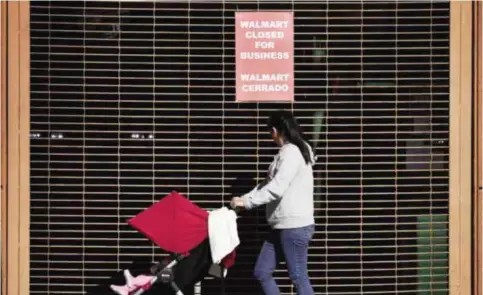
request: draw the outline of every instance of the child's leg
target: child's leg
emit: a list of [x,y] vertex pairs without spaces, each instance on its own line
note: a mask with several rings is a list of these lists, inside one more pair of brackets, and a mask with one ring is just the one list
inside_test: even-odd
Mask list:
[[128,269],[127,269],[123,272],[126,283],[126,284],[122,286],[112,285],[110,287],[113,291],[119,295],[128,295],[135,291],[140,290],[138,289],[142,288],[146,290],[149,289],[151,281],[153,277],[154,276],[146,275],[141,275],[134,277],[132,275]]
[[137,289],[144,287],[150,283],[153,277],[154,276],[140,275],[133,279],[132,284],[130,287],[132,286],[132,288]]

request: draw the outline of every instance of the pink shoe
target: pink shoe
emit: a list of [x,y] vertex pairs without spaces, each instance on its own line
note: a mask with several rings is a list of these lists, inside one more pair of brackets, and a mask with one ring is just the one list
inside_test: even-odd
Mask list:
[[110,285],[111,290],[113,290],[116,294],[121,295],[129,295],[130,292],[128,286],[126,285],[122,286],[114,285]]
[[123,272],[126,283],[124,286],[110,285],[110,287],[113,291],[119,295],[130,295],[139,290],[140,289],[146,290],[150,288],[153,276],[140,275],[136,277],[133,277],[129,270],[127,269]]
[[129,269],[125,269],[123,273],[126,283],[126,284],[128,287],[133,285],[133,283],[132,282],[134,278],[130,272]]

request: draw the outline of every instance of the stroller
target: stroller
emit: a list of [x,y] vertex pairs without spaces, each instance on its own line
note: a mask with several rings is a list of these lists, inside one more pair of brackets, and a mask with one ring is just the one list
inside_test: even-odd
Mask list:
[[[173,293],[177,295],[182,295],[193,292],[195,284],[202,280],[213,271],[214,266],[219,268],[216,272],[220,273],[222,293],[224,293],[224,278],[227,269],[234,263],[236,243],[231,252],[220,261],[214,264],[210,247],[209,229],[208,222],[210,213],[200,208],[178,193],[174,191],[161,200],[132,218],[127,223],[143,234],[162,249],[170,253],[171,261],[165,260],[151,267],[150,276],[145,276],[145,282],[123,293],[115,291],[119,294],[140,295],[158,283],[162,283],[164,290],[159,294]],[[236,216],[236,212],[231,214]]]

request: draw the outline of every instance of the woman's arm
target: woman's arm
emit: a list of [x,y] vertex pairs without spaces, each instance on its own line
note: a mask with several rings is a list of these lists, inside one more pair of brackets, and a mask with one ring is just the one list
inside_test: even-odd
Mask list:
[[302,155],[296,146],[292,145],[287,145],[282,150],[277,164],[275,176],[264,183],[260,184],[250,192],[241,197],[245,208],[250,209],[266,204],[281,198],[296,174],[300,165],[304,162]]

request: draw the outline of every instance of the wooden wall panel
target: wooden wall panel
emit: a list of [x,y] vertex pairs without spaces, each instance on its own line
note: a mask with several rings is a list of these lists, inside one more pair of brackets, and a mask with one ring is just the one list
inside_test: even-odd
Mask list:
[[0,205],[1,217],[0,221],[1,225],[1,285],[1,290],[2,294],[6,294],[6,258],[7,252],[4,244],[6,240],[6,227],[7,223],[6,206],[6,197],[7,183],[6,179],[7,173],[6,157],[7,153],[6,143],[7,129],[6,111],[7,89],[6,85],[7,81],[6,77],[7,69],[6,65],[7,61],[7,52],[6,48],[7,42],[7,2],[0,2],[0,9],[1,43],[0,47],[1,53],[1,58],[0,62],[1,66],[1,79],[0,114],[1,118],[0,127],[1,131],[0,146],[0,161],[1,169],[0,196],[1,200]]
[[472,260],[471,252],[472,248],[472,150],[472,38],[472,1],[451,1],[450,24],[450,153],[449,166],[450,170],[449,239],[450,259],[449,267],[450,295],[462,295],[471,294]]
[[29,234],[30,212],[30,155],[29,151],[30,117],[30,27],[30,13],[28,1],[2,2],[2,65],[2,128],[2,259],[2,294],[9,295],[29,295]]

